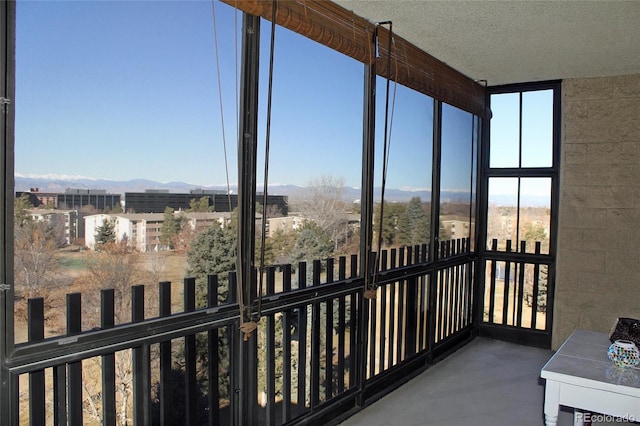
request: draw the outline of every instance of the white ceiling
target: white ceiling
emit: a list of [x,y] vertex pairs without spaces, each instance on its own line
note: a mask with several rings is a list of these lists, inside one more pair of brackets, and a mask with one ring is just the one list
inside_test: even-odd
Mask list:
[[558,79],[620,75],[640,73],[640,0],[579,1],[559,0],[550,1],[422,0],[333,0],[338,4],[373,22],[392,21],[393,31],[428,53],[475,80],[485,80],[491,85]]

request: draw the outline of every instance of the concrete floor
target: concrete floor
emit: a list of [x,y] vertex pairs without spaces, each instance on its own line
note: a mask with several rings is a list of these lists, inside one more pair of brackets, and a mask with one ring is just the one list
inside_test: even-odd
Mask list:
[[[390,394],[343,422],[344,426],[362,425],[373,426],[419,426],[426,425],[461,426],[465,425],[482,426],[510,425],[527,426],[544,426],[543,406],[544,396],[544,381],[539,378],[541,369],[552,355],[553,351],[534,348],[483,338],[477,338],[470,343]],[[568,426],[573,424],[573,412],[562,409],[557,426]],[[629,423],[610,423],[618,425]]]

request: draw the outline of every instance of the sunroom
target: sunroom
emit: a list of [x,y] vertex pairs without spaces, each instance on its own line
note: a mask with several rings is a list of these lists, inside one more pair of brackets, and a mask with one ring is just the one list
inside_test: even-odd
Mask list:
[[[423,373],[437,370],[453,352],[472,357],[477,341],[502,341],[554,351],[576,330],[608,332],[618,317],[640,318],[638,220],[640,213],[640,27],[640,4],[633,2],[503,2],[214,0],[210,2],[4,2],[0,5],[1,41],[3,170],[0,410],[0,424],[234,424],[334,424],[349,418]],[[147,165],[160,177],[181,169],[175,180],[225,176],[224,193],[238,202],[229,224],[195,235],[179,234],[186,244],[182,277],[162,273],[179,250],[167,239],[167,253],[136,254],[124,238],[96,253],[82,253],[83,265],[91,279],[32,285],[19,252],[24,245],[21,203],[16,197],[18,176],[37,165],[44,174],[63,161],[70,174],[85,161],[96,173],[116,169],[115,181],[133,178]],[[285,238],[283,215],[267,202],[288,184],[299,187],[288,199],[293,239]],[[113,277],[142,258],[154,274]],[[27,249],[40,241],[33,230]],[[191,177],[199,167],[209,176]],[[191,145],[199,137],[208,143]]]

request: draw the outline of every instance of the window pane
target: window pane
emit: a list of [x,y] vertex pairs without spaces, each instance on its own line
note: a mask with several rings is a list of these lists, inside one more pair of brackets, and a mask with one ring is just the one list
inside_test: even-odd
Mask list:
[[522,167],[552,167],[553,141],[553,90],[540,91],[524,92],[522,96]]
[[473,141],[472,164],[471,201],[471,210],[470,245],[471,243],[470,249],[475,250],[476,223],[477,217],[476,219],[477,185],[478,156],[480,132],[480,118],[474,115]]
[[[98,312],[99,288],[111,288],[130,296],[130,285],[144,284],[155,290],[159,281],[181,282],[187,275],[195,276],[206,286],[206,273],[194,270],[190,274],[186,249],[204,229],[203,223],[225,222],[220,213],[206,212],[206,217],[184,217],[176,211],[164,216],[165,196],[183,196],[188,209],[190,200],[219,193],[226,199],[225,155],[217,79],[216,52],[219,56],[230,184],[237,183],[235,91],[236,75],[234,38],[241,25],[234,25],[234,9],[218,2],[120,2],[115,8],[112,2],[21,2],[16,8],[16,97],[15,152],[16,191],[29,193],[30,221],[16,236],[15,268],[17,341],[25,340],[26,297],[46,296],[47,308],[64,305],[65,293],[82,292],[85,311]],[[137,217],[122,213],[122,204],[130,212],[127,193],[147,194],[161,204]],[[49,263],[35,266],[30,252],[36,235],[45,235],[40,258]],[[99,228],[106,240],[119,243],[100,252],[82,248],[94,246]],[[61,316],[48,314],[47,335],[65,331],[59,324]],[[156,218],[173,217],[178,225],[162,235]],[[118,305],[117,322],[125,322],[130,314],[127,296]],[[216,10],[218,47],[214,42],[212,3]],[[96,315],[88,316],[84,327],[94,327],[100,318]],[[221,276],[236,266],[219,261]],[[155,315],[156,304],[150,304],[147,317]],[[199,292],[198,303],[206,301]],[[103,218],[108,218],[108,226],[103,226]]]
[[519,239],[526,242],[526,252],[533,253],[537,242],[541,243],[541,249],[540,253],[548,254],[549,250],[550,220],[551,178],[521,178],[520,186],[520,224]]
[[440,196],[440,240],[465,238],[470,236],[470,225],[471,191],[473,164],[473,142],[475,126],[472,114],[443,103],[442,114],[441,175]]
[[518,186],[518,178],[490,178],[489,182],[488,195],[487,249],[492,249],[493,239],[497,240],[496,250],[505,251],[508,240],[512,246],[516,242],[517,224]]
[[519,167],[519,93],[509,93],[507,94],[499,94],[491,96],[491,108],[492,116],[490,124],[490,167],[494,168],[515,167]]
[[[271,208],[264,210],[268,225],[265,264],[294,263],[357,253],[359,248],[361,165],[362,159],[363,64],[287,29],[276,27],[274,57],[272,108],[269,158],[268,194],[288,196],[289,204],[288,214]],[[271,23],[263,19],[261,23],[260,105],[259,112],[258,193],[263,191],[266,132],[266,124]],[[256,202],[263,204],[260,194]]]
[[[389,97],[389,119],[387,124],[388,158],[385,195],[384,216],[382,224],[382,237],[383,247],[423,244],[428,244],[430,235],[433,117],[433,99],[406,87],[391,82]],[[386,80],[377,77],[376,115],[375,198],[374,229],[374,244],[377,250],[377,241],[380,230],[380,201],[382,180],[386,99]]]

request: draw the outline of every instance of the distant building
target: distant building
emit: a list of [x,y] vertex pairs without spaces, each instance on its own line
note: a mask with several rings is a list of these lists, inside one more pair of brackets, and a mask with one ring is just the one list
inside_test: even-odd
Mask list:
[[77,189],[67,188],[65,192],[58,195],[57,208],[64,208],[75,209],[79,210],[85,207],[90,206],[100,211],[106,210],[110,210],[117,206],[120,206],[121,198],[121,194],[111,194],[102,189]]
[[470,225],[468,216],[452,215],[443,215],[440,219],[441,224],[447,234],[449,239],[454,239],[465,238],[470,236]]
[[[205,190],[199,189],[186,193],[171,193],[165,190],[147,190],[144,192],[125,192],[124,199],[125,211],[129,213],[162,213],[168,207],[177,211],[189,209],[192,200],[198,200],[203,197],[207,197],[211,211],[218,212],[230,212],[237,208],[238,204],[238,198],[237,194],[227,194],[222,191]],[[267,200],[267,208],[272,216],[286,216],[288,213],[288,197],[280,195],[268,195]],[[257,201],[262,203],[262,194],[258,193],[256,197]]]
[[51,192],[42,192],[37,188],[30,188],[30,191],[20,191],[16,192],[16,198],[20,198],[20,197],[25,194],[29,197],[29,202],[35,207],[57,208],[58,198],[58,194]]
[[285,234],[296,230],[300,228],[305,220],[297,213],[293,213],[289,216],[267,218],[266,231],[266,237],[272,237],[276,231],[281,231]]
[[197,200],[203,197],[209,197],[209,207],[213,206],[212,199],[216,194],[212,191],[195,190],[189,193],[171,193],[166,190],[147,190],[144,192],[125,192],[124,197],[124,208],[127,213],[163,213],[167,207],[171,208],[177,211],[189,209],[191,200],[195,199]]
[[[118,214],[102,214],[92,215],[84,217],[85,227],[85,245],[91,249],[95,249],[95,238],[97,229],[102,226],[105,220],[113,224],[117,242],[127,241],[138,250],[143,252],[158,251],[166,249],[161,242],[161,235],[165,217],[163,213],[120,213]],[[197,233],[204,230],[216,222],[226,227],[230,220],[230,213],[215,213],[211,212],[197,213],[176,212],[175,215],[182,215],[187,218],[187,225]]]
[[16,197],[20,197],[24,194],[28,194],[30,202],[36,207],[43,207],[73,210],[79,210],[85,207],[90,206],[98,210],[110,210],[120,205],[121,194],[111,194],[102,189],[66,189],[64,193],[50,192],[42,192],[37,188],[31,188],[30,191],[22,191],[16,192]]
[[53,230],[58,244],[65,243],[63,244],[69,245],[74,243],[78,237],[77,231],[78,227],[78,212],[74,210],[31,209],[30,209],[27,212],[34,221],[46,222]]

